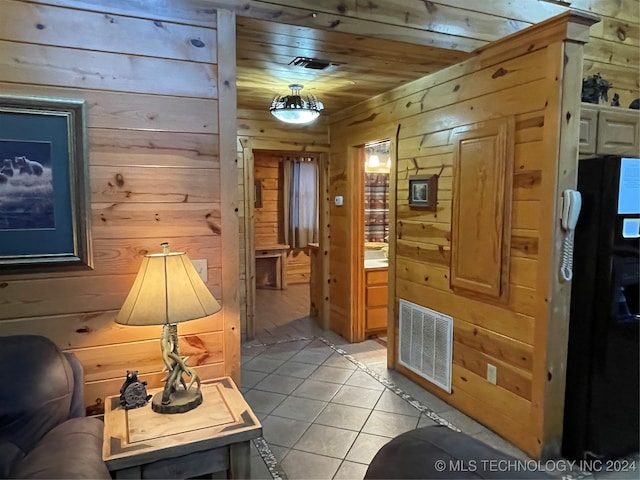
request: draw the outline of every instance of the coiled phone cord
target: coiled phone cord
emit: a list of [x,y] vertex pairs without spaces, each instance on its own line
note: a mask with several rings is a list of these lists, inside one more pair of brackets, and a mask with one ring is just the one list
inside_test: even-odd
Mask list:
[[573,276],[572,265],[573,267],[573,230],[565,231],[565,235],[563,247],[561,270],[561,275],[564,281],[571,281]]

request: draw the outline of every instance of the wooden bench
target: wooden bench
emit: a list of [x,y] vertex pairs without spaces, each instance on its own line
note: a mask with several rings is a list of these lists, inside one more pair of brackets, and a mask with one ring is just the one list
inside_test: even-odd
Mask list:
[[[256,269],[256,288],[273,288],[283,290],[287,288],[286,271],[287,254],[290,248],[290,245],[281,244],[265,245],[255,247]],[[273,278],[273,282],[268,281]]]

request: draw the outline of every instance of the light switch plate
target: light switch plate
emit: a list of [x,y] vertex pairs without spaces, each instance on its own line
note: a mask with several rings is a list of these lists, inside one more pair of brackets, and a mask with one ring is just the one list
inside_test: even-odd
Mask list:
[[495,385],[497,382],[497,367],[491,364],[487,364],[487,380],[491,383]]
[[195,259],[197,260],[192,260],[192,262],[201,279],[206,283],[208,278],[207,271],[207,260],[205,259]]

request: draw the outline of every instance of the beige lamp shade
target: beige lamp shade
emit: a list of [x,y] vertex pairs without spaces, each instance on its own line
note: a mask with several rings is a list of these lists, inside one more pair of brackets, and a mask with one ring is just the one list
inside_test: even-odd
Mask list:
[[149,254],[144,257],[141,266],[131,290],[116,319],[117,323],[128,325],[145,325],[174,324],[205,317],[220,311],[221,307],[201,279],[188,256],[183,252],[168,252],[157,254]]

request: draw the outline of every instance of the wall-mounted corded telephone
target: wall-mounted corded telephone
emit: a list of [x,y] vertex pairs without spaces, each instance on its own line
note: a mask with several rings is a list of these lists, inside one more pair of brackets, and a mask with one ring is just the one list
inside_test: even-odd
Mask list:
[[573,274],[572,270],[573,254],[573,233],[575,229],[580,212],[582,201],[580,192],[573,190],[564,190],[562,198],[562,209],[561,224],[562,228],[565,232],[565,238],[563,246],[561,273],[562,278],[566,281],[571,281]]

